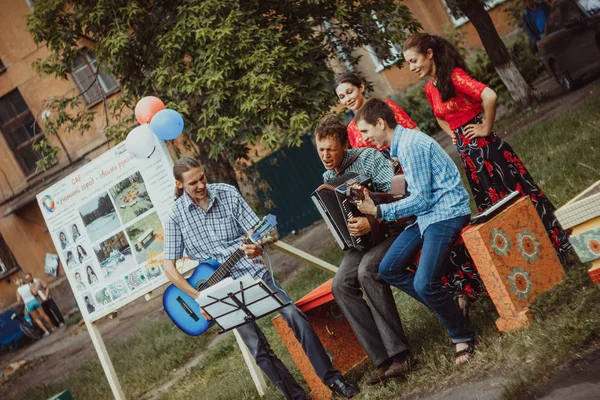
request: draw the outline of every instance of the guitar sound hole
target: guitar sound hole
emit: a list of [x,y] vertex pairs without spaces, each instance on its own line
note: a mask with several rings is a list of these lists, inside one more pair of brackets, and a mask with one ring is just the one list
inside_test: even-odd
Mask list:
[[203,285],[205,284],[206,280],[200,280],[195,284],[194,288],[199,291],[200,291]]

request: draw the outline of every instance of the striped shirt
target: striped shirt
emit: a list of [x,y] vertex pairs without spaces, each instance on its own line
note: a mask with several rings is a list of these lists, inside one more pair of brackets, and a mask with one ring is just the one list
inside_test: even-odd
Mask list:
[[410,194],[407,198],[392,203],[379,205],[382,219],[391,221],[404,217],[415,215],[422,235],[428,226],[434,223],[470,214],[469,197],[463,186],[459,172],[456,166],[449,156],[435,140],[420,131],[406,129],[398,125],[394,132],[391,148],[391,157],[398,157],[399,161],[402,166]]
[[[201,261],[213,258],[221,264],[239,248],[247,231],[260,221],[235,187],[225,184],[208,184],[207,189],[209,200],[209,204],[206,211],[195,204],[189,196],[185,193],[177,199],[165,224],[164,258],[168,260],[176,260],[182,258],[185,252],[191,259]],[[251,260],[244,257],[234,265],[231,276],[236,279],[248,274],[258,279],[266,272],[261,256]]]
[[[344,173],[351,172],[359,173],[369,176],[373,184],[374,191],[389,193],[391,189],[391,181],[394,175],[392,168],[386,158],[378,151],[372,148],[364,148],[361,153],[353,163],[349,167],[345,169]],[[348,149],[341,165],[345,165],[361,149]],[[336,172],[333,170],[328,170],[323,173],[323,179],[326,182],[336,177]]]

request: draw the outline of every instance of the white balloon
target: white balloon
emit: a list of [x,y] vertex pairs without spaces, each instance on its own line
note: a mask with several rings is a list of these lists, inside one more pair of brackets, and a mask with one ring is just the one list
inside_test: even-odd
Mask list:
[[128,152],[131,155],[135,158],[142,159],[150,158],[156,152],[156,146],[155,135],[149,124],[142,124],[142,125],[135,127],[127,136],[125,145]]

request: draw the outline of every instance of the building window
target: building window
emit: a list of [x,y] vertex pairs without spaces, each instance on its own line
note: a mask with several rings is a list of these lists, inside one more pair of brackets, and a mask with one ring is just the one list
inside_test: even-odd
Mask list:
[[4,65],[1,60],[0,58],[0,73],[4,72],[6,69]]
[[0,235],[0,280],[7,276],[14,273],[20,268],[14,256],[3,239],[2,235]]
[[40,154],[31,147],[38,142],[44,137],[43,133],[20,93],[17,88],[0,99],[0,130],[8,143],[14,155],[19,162],[26,175],[32,175],[36,170],[36,161],[42,158]]
[[[376,72],[380,72],[389,66],[393,65],[401,56],[401,52],[395,44],[388,40],[386,40],[386,45],[388,47],[384,51],[389,52],[389,57],[384,59],[380,58],[380,53],[372,46],[370,45],[364,46],[372,60],[375,65]],[[386,33],[387,29],[385,25],[379,20],[374,10],[371,14],[371,17],[379,30],[384,33]]]
[[324,21],[324,28],[329,39],[334,45],[339,58],[343,61],[348,71],[354,72],[354,67],[351,62],[347,54],[344,50],[331,25],[328,21]]
[[[448,6],[446,0],[441,0],[446,8],[447,12],[451,19],[454,27],[458,27],[461,26],[469,21],[468,18],[461,13],[460,12],[454,13],[452,11]],[[484,6],[487,12],[496,6],[507,1],[508,0],[491,0],[484,2]]]
[[89,106],[95,105],[107,97],[115,93],[119,90],[119,86],[115,78],[109,72],[104,72],[102,66],[98,72],[98,63],[96,59],[95,54],[92,50],[86,49],[74,60],[71,66],[71,75],[79,90],[83,94],[86,104]]

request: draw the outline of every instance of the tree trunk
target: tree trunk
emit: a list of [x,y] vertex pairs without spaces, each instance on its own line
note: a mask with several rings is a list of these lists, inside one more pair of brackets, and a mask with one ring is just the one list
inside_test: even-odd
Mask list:
[[217,160],[209,158],[208,152],[201,143],[193,141],[197,148],[197,159],[202,166],[209,183],[226,183],[234,186],[239,189],[239,185],[237,181],[235,172],[233,166],[225,157],[221,156]]
[[535,100],[531,86],[525,80],[510,57],[507,49],[500,37],[495,27],[489,14],[485,9],[481,0],[455,0],[455,4],[459,9],[473,24],[479,35],[488,56],[493,66],[515,102],[522,106],[528,106]]

